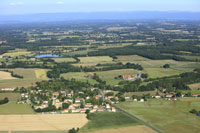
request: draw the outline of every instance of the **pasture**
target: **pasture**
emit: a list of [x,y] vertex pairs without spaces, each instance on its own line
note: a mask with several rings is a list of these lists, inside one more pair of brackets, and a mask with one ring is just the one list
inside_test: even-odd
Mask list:
[[95,64],[102,63],[108,63],[112,62],[113,59],[111,57],[107,56],[94,56],[92,57],[79,57],[81,63],[97,63]]
[[24,104],[17,104],[14,102],[9,102],[9,103],[1,105],[0,106],[0,116],[3,115],[8,115],[13,114],[11,115],[16,114],[33,114],[35,113],[33,109],[32,109],[30,105]]
[[31,52],[27,51],[17,51],[15,52],[8,52],[0,56],[17,56],[31,54]]
[[0,115],[0,130],[5,131],[17,131],[11,133],[23,132],[30,131],[28,132],[40,131],[44,131],[48,132],[49,131],[63,133],[63,132],[75,127],[77,128],[77,127],[81,128],[82,127],[86,124],[88,120],[86,118],[85,114],[37,114],[33,115]]
[[61,74],[61,77],[64,77],[66,79],[72,79],[73,78],[79,81],[85,82],[89,81],[88,82],[92,84],[98,83],[96,81],[92,79],[92,77],[93,75],[88,73],[80,72],[71,72],[69,73]]
[[15,74],[20,75],[24,77],[23,79],[14,79],[4,80],[0,80],[0,88],[17,87],[23,87],[21,86],[27,87],[31,85],[34,85],[36,81],[37,82],[42,80],[46,80],[48,79],[46,73],[49,70],[45,69],[27,69],[21,68],[17,68],[15,69],[8,69],[9,71],[13,71],[14,73]]
[[8,98],[10,102],[16,102],[19,98],[20,100],[20,93],[0,93],[0,99],[4,99],[6,96]]
[[133,132],[138,133],[156,133],[155,131],[151,129],[146,126],[142,125],[138,125],[136,126],[132,126],[117,128],[109,129],[105,129],[101,130],[93,131],[93,133],[129,133]]
[[120,75],[133,75],[138,73],[139,71],[132,69],[121,69],[119,70],[115,70],[105,71],[95,72],[101,79],[107,82],[107,84],[114,85],[119,84],[117,83],[123,80],[115,79],[115,77],[118,77]]
[[82,128],[81,127],[81,132],[86,132],[98,130],[104,129],[125,127],[129,126],[140,125],[140,123],[136,120],[125,114],[121,112],[114,112],[116,113],[110,112],[100,112],[96,113],[90,113],[89,115],[89,119],[90,119],[88,123]]
[[125,110],[135,116],[139,118],[148,123],[162,132],[168,132],[173,133],[180,132],[184,133],[193,132],[198,132],[200,129],[200,121],[199,117],[188,112],[192,109],[195,109],[200,110],[200,98],[183,98],[176,101],[167,101],[163,99],[155,100],[157,99],[150,99],[146,102],[143,103],[130,101],[132,102],[119,103],[117,106]]

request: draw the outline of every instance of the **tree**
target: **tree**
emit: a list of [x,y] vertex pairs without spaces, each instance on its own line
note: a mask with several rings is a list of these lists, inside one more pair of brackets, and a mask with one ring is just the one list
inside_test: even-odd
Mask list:
[[169,64],[165,64],[164,66],[163,64],[163,68],[170,68],[170,65]]

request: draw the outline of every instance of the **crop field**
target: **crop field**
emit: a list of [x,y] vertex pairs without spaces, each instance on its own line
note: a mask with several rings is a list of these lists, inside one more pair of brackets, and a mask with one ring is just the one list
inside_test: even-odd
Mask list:
[[55,62],[60,62],[58,63],[63,62],[73,62],[77,61],[73,58],[53,58]]
[[93,84],[98,83],[90,77],[94,76],[93,75],[88,73],[80,72],[69,72],[71,73],[62,74],[61,77],[64,77],[66,79],[72,79],[73,78],[79,81],[86,82],[87,82],[87,79],[89,83]]
[[113,59],[111,57],[107,56],[94,56],[92,57],[79,57],[81,63],[94,63],[98,64],[99,63],[103,63],[108,62],[108,63],[112,62]]
[[16,114],[33,114],[35,113],[33,109],[32,109],[30,105],[24,104],[17,104],[14,102],[9,102],[9,103],[1,105],[0,106],[0,116],[3,115],[8,115],[13,114],[11,115]]
[[35,114],[31,115],[0,115],[0,130],[5,131],[17,131],[12,133],[31,131],[33,132],[36,131],[44,131],[49,132],[47,131],[57,132],[61,133],[62,130],[63,132],[75,127],[75,128],[79,127],[80,128],[84,126],[87,122],[88,121],[86,118],[85,114]]
[[127,102],[118,104],[117,106],[123,109],[148,123],[162,132],[167,132],[174,133],[179,132],[186,133],[191,132],[196,133],[194,132],[199,132],[200,128],[200,121],[199,117],[188,112],[192,109],[195,109],[200,110],[200,98],[183,98],[176,101],[167,101],[163,99],[155,100],[157,99],[150,99],[146,102],[142,103],[136,102]]
[[196,90],[200,88],[200,83],[194,83],[196,84],[192,84],[188,85],[192,90]]
[[20,100],[20,93],[0,93],[0,99],[4,99],[6,96],[8,98],[10,102],[16,102],[19,98]]
[[115,112],[117,113],[109,112],[100,112],[96,113],[91,113],[89,116],[90,120],[89,121],[81,130],[81,132],[86,132],[98,130],[104,129],[124,127],[136,125],[140,125],[140,123],[136,120],[125,114],[121,112]]
[[117,60],[121,62],[128,62],[141,61],[149,61],[150,59],[136,55],[132,55],[128,56],[116,56],[119,58]]
[[46,80],[48,79],[46,75],[47,69],[27,69],[21,68],[18,68],[14,69],[9,69],[9,71],[13,71],[14,73],[15,74],[20,75],[24,77],[23,79],[14,79],[4,80],[0,80],[0,88],[15,87],[23,87],[21,86],[27,87],[34,84],[34,83],[42,80]]
[[16,78],[11,76],[11,73],[2,71],[0,71],[0,80],[12,79],[16,79]]
[[37,79],[48,79],[47,76],[46,72],[48,71],[44,69],[35,69],[35,74]]

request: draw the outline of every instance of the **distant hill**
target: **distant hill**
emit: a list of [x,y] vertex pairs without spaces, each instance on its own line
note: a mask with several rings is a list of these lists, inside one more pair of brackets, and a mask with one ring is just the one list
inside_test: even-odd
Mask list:
[[100,12],[80,13],[45,13],[39,14],[19,15],[14,15],[0,16],[0,23],[11,22],[11,23],[22,22],[42,22],[61,21],[80,20],[153,20],[157,19],[170,20],[200,20],[200,12],[171,12],[173,11],[168,12],[150,11],[136,11],[132,12]]

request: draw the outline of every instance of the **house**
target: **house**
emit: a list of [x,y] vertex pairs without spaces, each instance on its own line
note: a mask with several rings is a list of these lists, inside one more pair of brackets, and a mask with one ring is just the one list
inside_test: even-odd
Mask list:
[[152,95],[152,98],[155,98],[158,99],[162,97],[159,95]]
[[166,97],[169,98],[173,97],[175,95],[173,94],[166,94]]
[[74,110],[76,108],[72,105],[71,105],[67,108],[70,110]]
[[77,109],[72,109],[72,113],[79,113],[81,111]]
[[92,91],[93,91],[97,89],[98,88],[93,88],[95,87],[89,89]]
[[112,112],[116,112],[116,111],[115,107],[112,107]]
[[175,97],[171,97],[166,99],[169,100],[174,101],[178,99]]
[[13,91],[17,88],[3,88],[0,90],[5,91]]
[[125,99],[128,100],[131,98],[127,96],[126,95]]
[[196,97],[200,96],[198,95],[200,94],[194,94],[191,96]]
[[106,109],[110,109],[111,108],[109,104],[106,104]]
[[75,103],[81,103],[81,100],[83,99],[77,98],[75,99]]
[[99,112],[101,112],[105,110],[101,108],[100,108],[96,110]]
[[133,101],[137,102],[137,101],[136,97]]
[[74,101],[71,99],[66,99],[65,98],[64,103],[72,103]]
[[54,92],[52,95],[54,96],[52,97],[58,97],[59,95],[59,93],[58,92]]
[[140,102],[144,102],[144,99],[140,99],[139,103]]
[[81,113],[85,113],[87,111],[85,109],[81,109],[80,112]]
[[60,112],[62,113],[68,113],[70,111],[67,109],[65,109]]
[[94,109],[94,108],[90,110],[90,113],[93,113],[97,111],[97,109]]
[[181,94],[181,97],[184,97],[185,95],[186,94]]
[[134,79],[134,75],[124,75],[122,76],[124,80],[133,80]]
[[93,109],[98,109],[98,107],[99,106],[95,105],[94,104]]

